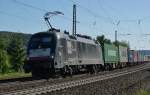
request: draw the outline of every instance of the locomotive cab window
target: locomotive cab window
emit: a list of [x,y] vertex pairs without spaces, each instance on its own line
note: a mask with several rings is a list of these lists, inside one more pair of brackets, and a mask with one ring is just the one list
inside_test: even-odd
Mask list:
[[[48,50],[48,52],[54,55],[55,53],[56,44],[56,40],[54,39],[56,39],[54,35],[52,34],[44,33],[46,34],[42,33],[44,34],[37,34],[32,36],[29,42],[28,48],[29,46],[28,50],[28,54],[30,51],[36,50],[36,51],[41,49],[43,54],[45,52],[46,54],[46,51],[43,50]],[[38,55],[40,55],[39,53]]]
[[48,48],[52,47],[53,48],[55,44],[54,37],[53,35],[36,35],[32,37],[30,42],[29,45],[30,49],[34,49],[43,48]]

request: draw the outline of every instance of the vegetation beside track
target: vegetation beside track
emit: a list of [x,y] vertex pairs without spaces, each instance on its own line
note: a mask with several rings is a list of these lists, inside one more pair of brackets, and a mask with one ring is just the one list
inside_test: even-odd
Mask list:
[[2,31],[0,31],[0,74],[8,74],[9,76],[9,72],[23,72],[23,67],[24,61],[26,58],[26,49],[27,41],[29,40],[30,36],[29,34],[17,33]]
[[150,95],[150,92],[146,90],[140,89],[142,90],[138,91],[136,95]]
[[[141,80],[135,85],[130,89],[133,89],[129,92],[133,93],[131,92],[135,93],[133,95],[150,95],[150,78],[149,73],[150,73],[148,69],[148,73],[147,71],[148,76]],[[131,95],[133,94],[129,94]],[[128,95],[128,94],[127,93],[127,95]]]
[[0,75],[0,80],[11,79],[16,78],[29,77],[31,76],[30,72],[29,74],[25,74],[24,72],[12,72],[14,73],[1,74]]

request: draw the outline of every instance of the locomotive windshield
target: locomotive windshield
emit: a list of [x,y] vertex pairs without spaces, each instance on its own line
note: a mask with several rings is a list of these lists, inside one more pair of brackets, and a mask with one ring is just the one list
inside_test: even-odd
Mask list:
[[38,33],[40,34],[36,34],[32,36],[28,45],[28,49],[27,53],[28,53],[30,57],[46,56],[54,55],[55,54],[56,40],[55,41],[56,38],[54,34],[46,33]]
[[30,44],[30,49],[35,49],[42,48],[46,48],[50,47],[52,38],[48,37],[35,37],[37,38],[32,38]]
[[33,35],[30,40],[28,45],[28,49],[27,52],[28,56],[32,58],[35,57],[42,57],[55,55],[56,40],[55,40],[56,38],[54,34],[48,33],[40,33]]
[[54,40],[54,36],[49,34],[42,34],[38,35],[33,35],[30,41],[29,46],[30,49],[39,49],[42,48],[40,49],[45,48],[54,48],[55,43]]

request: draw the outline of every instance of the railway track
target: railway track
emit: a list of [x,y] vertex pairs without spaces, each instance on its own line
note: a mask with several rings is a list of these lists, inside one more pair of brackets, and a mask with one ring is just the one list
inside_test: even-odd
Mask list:
[[87,84],[95,82],[109,79],[125,75],[133,73],[140,71],[145,70],[150,68],[150,63],[146,64],[143,64],[139,66],[137,66],[131,69],[126,69],[126,68],[123,70],[118,71],[120,72],[116,71],[115,71],[112,73],[103,74],[99,75],[92,75],[92,78],[91,76],[89,77],[76,79],[76,80],[74,79],[66,81],[60,82],[55,83],[50,85],[43,85],[32,88],[29,88],[20,90],[12,91],[8,92],[0,93],[0,95],[32,95],[30,94],[34,95],[38,95],[46,93],[49,93],[53,91],[57,91],[65,89],[74,87]]
[[[27,80],[21,81],[22,79],[17,81],[17,80],[13,82],[10,82],[10,81],[7,83],[0,83],[0,93],[9,92],[19,90],[32,88],[37,87],[39,87],[43,85],[46,86],[44,85],[49,85],[56,84],[68,81],[71,81],[83,78],[95,76],[93,75],[82,74],[80,75],[75,75],[72,77],[60,78],[45,80],[47,79],[33,80],[35,79],[31,80]],[[101,72],[98,74],[103,75],[110,72],[106,71],[105,72]]]

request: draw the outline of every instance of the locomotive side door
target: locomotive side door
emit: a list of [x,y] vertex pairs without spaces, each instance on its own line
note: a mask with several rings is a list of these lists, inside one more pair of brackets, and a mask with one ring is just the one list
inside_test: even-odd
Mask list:
[[65,64],[64,64],[67,60],[66,47],[66,39],[62,38],[61,38],[58,43],[57,52],[57,59],[56,59],[58,64],[58,68],[63,68]]
[[82,43],[81,42],[77,42],[77,46],[78,56],[78,64],[82,63],[82,48],[81,50],[82,46]]
[[68,57],[67,55],[68,59],[68,63],[66,64],[71,65],[76,65],[77,61],[77,52],[76,41],[74,40],[67,40],[67,53]]

